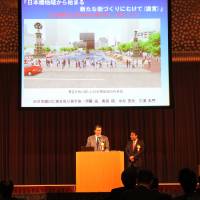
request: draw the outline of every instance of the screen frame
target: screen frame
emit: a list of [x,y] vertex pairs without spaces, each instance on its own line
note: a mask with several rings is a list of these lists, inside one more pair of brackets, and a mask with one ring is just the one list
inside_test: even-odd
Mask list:
[[22,106],[22,75],[23,71],[22,66],[23,61],[22,58],[22,36],[23,38],[22,29],[22,1],[18,0],[18,36],[19,40],[18,51],[19,74],[19,98],[18,102],[20,110],[53,110],[74,109],[100,109],[104,108],[105,109],[114,109],[118,108],[123,109],[132,109],[130,108],[139,109],[156,109],[165,108],[169,109],[174,108],[174,100],[172,86],[172,42],[171,21],[171,0],[165,0],[167,1],[168,11],[167,9],[168,15],[168,65],[168,72],[169,92],[169,105],[159,105],[151,106],[147,105],[143,106],[144,105],[138,106],[140,105],[134,106],[136,105],[126,106],[94,106],[96,105],[90,106],[79,106],[81,107],[75,106],[65,106],[61,107],[61,106],[32,107],[26,106]]

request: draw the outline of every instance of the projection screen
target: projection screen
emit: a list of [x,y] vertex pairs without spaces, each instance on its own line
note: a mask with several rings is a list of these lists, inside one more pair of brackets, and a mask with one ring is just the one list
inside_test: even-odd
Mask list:
[[168,24],[169,16],[168,0],[125,0],[121,1],[111,0],[22,0],[20,7],[20,17],[21,21],[20,32],[21,39],[20,44],[21,52],[20,56],[21,92],[21,107],[129,107],[170,106],[169,83],[169,28]]

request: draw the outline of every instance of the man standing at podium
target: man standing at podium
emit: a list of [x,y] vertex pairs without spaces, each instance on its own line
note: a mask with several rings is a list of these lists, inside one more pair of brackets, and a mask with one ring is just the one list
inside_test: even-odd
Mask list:
[[100,125],[96,125],[94,131],[94,135],[90,136],[87,138],[87,142],[86,146],[89,147],[94,147],[94,151],[108,151],[109,149],[109,142],[108,137],[101,134],[102,132],[102,127]]
[[138,138],[138,133],[136,131],[132,130],[130,132],[130,142],[129,140],[126,146],[125,153],[126,153],[127,167],[133,166],[134,167],[139,168],[143,167],[144,151],[144,145],[143,141]]

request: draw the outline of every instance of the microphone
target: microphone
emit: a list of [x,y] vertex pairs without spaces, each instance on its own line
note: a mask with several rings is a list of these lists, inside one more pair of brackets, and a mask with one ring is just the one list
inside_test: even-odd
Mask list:
[[98,143],[99,142],[101,141],[101,137],[99,135],[97,138]]
[[100,137],[97,137],[97,149],[99,147],[100,141]]
[[99,135],[97,138],[97,148],[98,150],[102,150],[101,143],[101,137]]
[[100,136],[98,138],[97,136],[98,142],[98,146],[99,146],[101,151],[104,151],[105,149],[105,143],[104,139]]

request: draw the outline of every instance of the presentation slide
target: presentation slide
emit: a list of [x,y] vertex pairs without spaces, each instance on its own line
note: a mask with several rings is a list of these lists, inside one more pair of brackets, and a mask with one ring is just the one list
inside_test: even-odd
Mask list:
[[169,81],[169,53],[168,22],[168,0],[123,0],[119,1],[113,0],[21,0],[21,5],[20,9],[21,17],[21,40],[20,44],[21,50],[20,58],[21,68],[21,107],[147,107],[170,106]]

